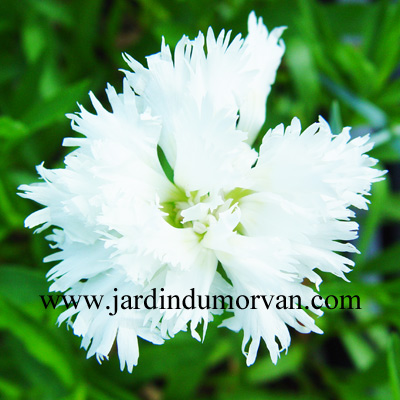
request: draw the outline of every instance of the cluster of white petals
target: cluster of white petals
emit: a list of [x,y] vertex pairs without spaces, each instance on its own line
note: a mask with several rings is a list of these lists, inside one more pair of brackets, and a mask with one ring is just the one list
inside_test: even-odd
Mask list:
[[[22,195],[45,206],[26,219],[26,226],[41,231],[53,225],[53,233],[47,237],[58,251],[45,260],[58,262],[49,272],[50,290],[79,295],[104,295],[103,304],[110,304],[115,293],[147,296],[154,288],[166,295],[186,296],[193,287],[197,295],[299,295],[307,309],[233,309],[221,325],[244,334],[242,350],[250,366],[254,361],[262,338],[274,363],[290,343],[289,326],[300,332],[321,332],[310,315],[323,313],[310,303],[315,291],[304,280],[312,281],[317,288],[322,281],[317,271],[329,272],[343,278],[353,265],[350,259],[337,253],[357,251],[348,241],[356,239],[358,226],[350,207],[366,210],[371,183],[380,179],[383,173],[373,168],[377,161],[364,154],[372,148],[368,136],[351,139],[348,127],[335,136],[322,118],[302,132],[299,120],[295,118],[286,129],[281,125],[265,134],[258,153],[251,146],[265,120],[266,102],[285,48],[281,38],[283,27],[269,32],[253,12],[249,17],[249,35],[243,39],[238,35],[230,43],[230,33],[221,32],[216,39],[210,27],[205,38],[201,33],[193,42],[184,36],[177,45],[173,57],[168,46],[162,43],[161,52],[147,58],[147,69],[126,54],[125,58],[132,71],[125,71],[123,93],[119,94],[110,85],[106,91],[112,111],[107,111],[91,93],[95,115],[82,108],[78,114],[70,115],[72,128],[83,136],[64,139],[64,146],[75,147],[65,159],[65,169],[47,169],[42,165],[36,167],[43,182],[21,186]],[[80,302],[77,309],[70,307],[59,316],[59,323],[66,321],[81,338],[83,347],[100,360],[107,356],[116,341],[121,365],[131,371],[139,358],[138,336],[157,345],[189,328],[193,337],[200,340],[199,325],[203,336],[217,309],[132,309],[111,316],[105,306],[95,310]],[[173,179],[168,178],[160,161],[163,154],[173,171]]]

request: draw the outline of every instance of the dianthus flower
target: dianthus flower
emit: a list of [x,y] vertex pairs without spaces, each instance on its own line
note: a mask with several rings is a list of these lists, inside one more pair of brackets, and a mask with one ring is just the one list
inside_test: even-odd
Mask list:
[[[64,146],[76,147],[65,159],[65,169],[46,169],[42,164],[36,168],[44,182],[21,186],[22,195],[46,207],[26,218],[25,226],[41,231],[53,225],[53,233],[47,237],[58,251],[44,260],[58,262],[49,272],[50,290],[75,295],[104,295],[103,304],[111,302],[115,292],[144,297],[156,288],[158,293],[183,297],[193,288],[197,295],[255,296],[260,295],[299,295],[304,307],[293,309],[235,307],[221,325],[235,331],[244,330],[243,350],[249,366],[254,362],[262,338],[274,363],[290,343],[289,325],[301,333],[321,332],[309,313],[323,314],[310,302],[315,293],[304,281],[319,285],[322,281],[317,271],[330,272],[344,279],[354,262],[338,253],[357,251],[348,241],[356,239],[358,226],[352,219],[355,215],[350,206],[366,210],[371,183],[380,179],[383,173],[373,168],[377,161],[364,154],[372,148],[368,136],[351,139],[349,127],[336,136],[323,118],[303,131],[296,117],[286,129],[281,125],[267,132],[258,153],[251,146],[265,120],[265,104],[285,49],[281,37],[283,27],[268,32],[262,21],[251,12],[248,23],[249,35],[244,39],[237,35],[230,43],[230,33],[221,32],[217,38],[210,27],[205,39],[201,32],[193,42],[184,36],[178,43],[173,56],[163,41],[160,53],[147,57],[147,69],[126,54],[125,59],[132,71],[125,71],[123,93],[119,94],[109,85],[106,92],[113,111],[108,111],[90,94],[96,113],[92,114],[81,107],[79,113],[71,115],[72,128],[84,136],[64,139]],[[199,323],[203,336],[217,309],[131,309],[111,316],[106,307],[90,308],[79,302],[78,307],[65,310],[59,317],[59,323],[67,320],[88,351],[88,357],[96,355],[99,361],[107,357],[115,340],[121,365],[131,371],[139,356],[137,336],[158,345],[189,327],[193,337],[200,340]],[[167,178],[167,164],[174,174]]]

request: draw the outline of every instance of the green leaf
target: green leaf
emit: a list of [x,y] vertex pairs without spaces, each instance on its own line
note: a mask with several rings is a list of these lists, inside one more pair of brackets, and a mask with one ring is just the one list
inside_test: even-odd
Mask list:
[[73,371],[67,358],[60,349],[58,344],[55,339],[51,337],[45,329],[27,315],[14,307],[0,296],[0,307],[1,311],[0,318],[0,329],[7,330],[17,337],[22,342],[26,349],[34,358],[54,371],[63,383],[68,387],[72,386],[75,380]]
[[316,1],[300,0],[296,3],[299,5],[299,17],[294,19],[298,26],[298,30],[302,37],[306,39],[308,45],[311,49],[317,65],[322,71],[333,79],[339,80],[341,75],[337,72],[337,68],[331,60],[329,56],[336,41],[336,39],[332,37],[332,33],[328,26],[329,24],[324,13],[320,12],[321,10]]
[[299,97],[300,102],[305,108],[305,115],[314,114],[317,107],[317,102],[320,97],[320,86],[318,74],[314,64],[310,49],[308,45],[304,41],[299,38],[294,38],[287,45],[288,49],[286,55],[286,61],[293,79],[295,87]]
[[2,398],[10,400],[16,399],[20,399],[22,394],[22,390],[14,383],[8,381],[0,377],[0,395],[2,394],[5,396]]
[[387,124],[387,117],[385,113],[379,108],[375,105],[364,99],[363,99],[352,93],[346,88],[339,85],[330,79],[322,75],[321,79],[324,85],[335,95],[350,107],[364,117],[374,128],[379,129],[384,128]]
[[159,161],[166,176],[171,183],[174,183],[174,172],[167,159],[165,155],[165,154],[160,146],[157,146],[157,153]]
[[52,98],[57,95],[61,91],[64,84],[60,78],[59,73],[59,68],[57,65],[57,60],[53,57],[45,57],[43,61],[45,63],[42,75],[40,79],[39,88],[40,93],[44,99]]
[[398,108],[399,97],[400,89],[400,78],[394,78],[387,83],[382,91],[379,95],[377,99],[377,104],[386,109],[391,108],[395,112],[397,112]]
[[60,120],[65,119],[65,114],[76,109],[76,102],[82,99],[83,95],[88,92],[88,81],[87,80],[76,83],[65,89],[58,91],[55,95],[48,99],[43,100],[33,105],[31,109],[23,116],[22,120],[30,129],[33,132],[46,127]]
[[356,366],[360,370],[365,370],[369,368],[373,363],[375,359],[375,354],[373,350],[369,344],[359,335],[350,331],[342,333],[341,337],[346,348],[351,358]]
[[41,1],[33,0],[27,0],[31,11],[36,12],[40,17],[44,17],[49,19],[54,22],[58,22],[64,25],[69,26],[73,26],[73,18],[71,14],[71,7],[68,7],[67,4],[50,0],[39,0]]
[[377,255],[377,256],[373,258],[368,260],[363,266],[363,271],[372,271],[380,273],[398,272],[399,268],[400,252],[400,243],[395,243],[395,244]]
[[15,120],[7,116],[0,116],[0,138],[5,138],[11,140],[19,139],[25,137],[30,133],[27,127],[24,123]]
[[[360,94],[367,96],[376,91],[376,78],[377,72],[374,66],[364,55],[360,50],[349,44],[343,43],[339,43],[337,40],[336,48],[333,54],[334,59],[338,67],[348,79],[347,79],[356,90]],[[369,82],[369,85],[365,85],[365,82]]]
[[393,136],[389,129],[384,129],[377,132],[372,133],[370,136],[370,141],[374,143],[374,148],[390,142]]
[[276,365],[273,364],[269,358],[264,358],[258,361],[248,369],[247,375],[249,382],[254,383],[269,382],[280,379],[292,374],[295,375],[304,359],[304,347],[301,346],[301,342],[289,349],[288,354],[282,356]]
[[371,33],[370,46],[371,51],[370,52],[372,58],[378,67],[379,74],[377,78],[377,84],[384,89],[387,81],[393,73],[398,65],[400,54],[400,26],[399,22],[400,18],[400,2],[390,2],[385,0],[380,2],[380,8],[378,12],[374,29]]
[[343,126],[341,115],[340,107],[338,101],[334,100],[332,103],[330,112],[330,116],[329,120],[332,133],[336,135],[342,132]]
[[391,221],[395,221],[400,222],[400,194],[396,193],[389,195],[385,209],[385,218],[386,218]]
[[[400,161],[400,137],[392,137],[388,142],[387,137],[383,137],[383,142],[384,143],[380,143],[371,150],[370,155],[375,158],[383,162],[396,162]],[[370,139],[373,143],[375,139],[373,134]],[[378,135],[378,140],[382,139]]]
[[22,35],[22,41],[25,54],[27,59],[29,63],[33,63],[37,61],[45,48],[47,39],[42,25],[36,21],[30,20],[23,26]]
[[6,60],[5,57],[2,57],[2,62],[0,72],[0,85],[9,82],[7,81],[11,81],[17,76],[21,73],[22,67],[21,65],[17,64],[14,62],[10,63],[9,60]]
[[[18,213],[15,207],[14,201],[10,199],[10,193],[7,189],[8,185],[0,179],[0,207],[1,215],[4,219],[9,227],[23,227],[23,216]],[[17,196],[13,192],[12,195]]]
[[355,260],[357,267],[358,272],[368,258],[368,251],[372,240],[376,231],[383,219],[386,201],[389,191],[389,185],[387,179],[373,184],[370,200],[369,210],[360,225],[360,235],[359,240],[356,245],[361,254],[355,255]]
[[75,11],[75,16],[76,21],[73,39],[75,39],[74,48],[77,53],[75,56],[79,57],[80,61],[93,68],[97,68],[98,62],[95,52],[96,48],[96,45],[100,38],[99,34],[101,23],[102,1],[96,0],[87,0],[80,3],[76,3],[73,8]]
[[395,400],[400,400],[400,341],[398,335],[393,334],[389,343],[388,354],[388,366],[390,382],[392,390],[393,398]]
[[97,380],[96,387],[92,385],[89,390],[97,395],[93,397],[97,400],[98,399],[112,400],[117,398],[119,400],[139,400],[139,398],[129,391],[120,387],[119,385],[115,385],[113,381],[112,381],[107,377],[103,376],[101,380]]
[[40,295],[48,293],[48,285],[45,278],[45,274],[25,267],[15,266],[2,266],[0,269],[0,295],[7,299],[14,304],[21,306],[34,302],[40,302]]
[[39,60],[38,62],[25,66],[22,74],[16,82],[12,91],[8,95],[4,105],[5,112],[14,118],[22,121],[23,122],[21,118],[26,111],[39,101],[38,91],[39,77],[42,75],[43,65]]

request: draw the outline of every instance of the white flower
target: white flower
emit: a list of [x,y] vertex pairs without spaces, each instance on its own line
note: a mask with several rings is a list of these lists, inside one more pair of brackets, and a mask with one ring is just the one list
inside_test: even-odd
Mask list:
[[[46,206],[26,219],[26,227],[42,226],[37,231],[53,226],[57,227],[48,238],[59,251],[46,259],[60,262],[49,271],[48,277],[53,283],[49,290],[70,294],[104,295],[103,308],[88,308],[82,303],[61,313],[59,322],[67,320],[88,351],[88,357],[95,354],[100,361],[107,356],[116,339],[121,366],[131,371],[139,356],[137,337],[159,344],[189,326],[193,337],[202,340],[195,328],[203,322],[203,336],[217,309],[128,309],[111,316],[104,305],[112,303],[116,287],[120,295],[147,296],[154,289],[160,294],[184,297],[194,288],[196,295],[288,295],[300,295],[303,304],[318,316],[323,313],[310,304],[314,290],[302,284],[305,278],[318,285],[322,282],[316,270],[330,272],[344,279],[353,262],[337,253],[357,251],[348,241],[356,238],[358,226],[349,207],[366,208],[371,183],[380,179],[382,172],[372,168],[377,162],[364,154],[372,148],[367,136],[351,140],[348,127],[336,137],[322,118],[302,133],[299,121],[295,118],[286,130],[281,125],[265,135],[258,155],[250,146],[265,119],[265,102],[285,47],[279,39],[282,27],[269,33],[252,12],[249,18],[249,35],[243,40],[238,36],[229,44],[230,33],[221,32],[216,40],[210,28],[205,42],[202,33],[192,42],[185,37],[177,44],[173,60],[168,47],[163,42],[161,52],[147,58],[148,70],[128,56],[125,57],[135,73],[126,71],[123,93],[118,95],[110,85],[106,90],[113,112],[106,111],[91,93],[95,115],[82,108],[80,113],[71,116],[73,129],[84,137],[65,139],[64,145],[76,147],[65,159],[65,169],[47,170],[42,164],[36,168],[45,182],[21,186],[22,195]],[[301,332],[321,332],[304,309],[241,309],[236,306],[222,325],[235,331],[244,330],[243,349],[248,365],[254,362],[261,338],[267,344],[273,363],[290,343],[288,325]],[[168,179],[159,161],[160,147],[173,170],[173,183]],[[228,281],[216,270],[220,262]]]

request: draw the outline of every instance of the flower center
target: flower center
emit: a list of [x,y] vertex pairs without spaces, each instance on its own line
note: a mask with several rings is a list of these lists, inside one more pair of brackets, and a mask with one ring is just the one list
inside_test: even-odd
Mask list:
[[[168,223],[177,228],[192,228],[197,234],[201,235],[205,234],[209,226],[217,222],[219,218],[220,213],[224,212],[240,204],[240,199],[254,192],[250,190],[240,188],[236,188],[226,194],[221,192],[217,194],[206,193],[202,195],[197,191],[186,194],[181,191],[182,197],[176,201],[173,201],[161,203],[162,209],[165,213],[164,218]],[[239,225],[234,229],[239,229]]]

